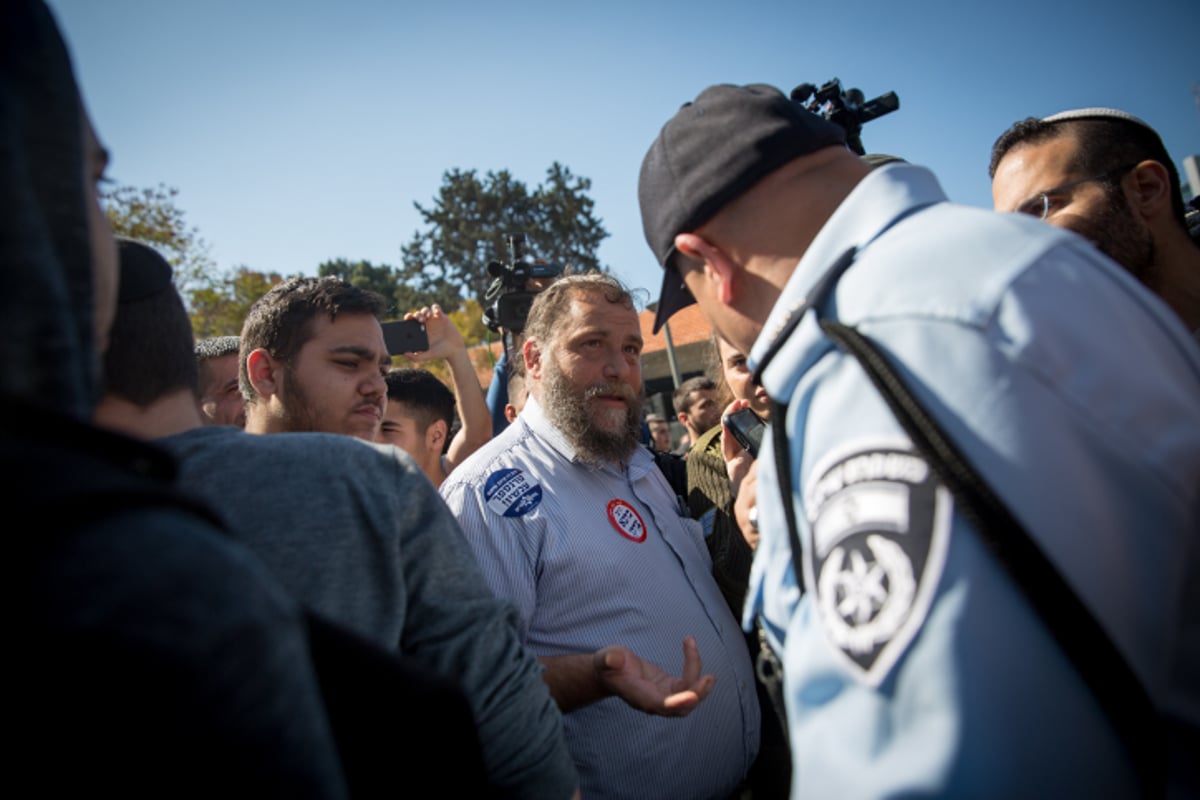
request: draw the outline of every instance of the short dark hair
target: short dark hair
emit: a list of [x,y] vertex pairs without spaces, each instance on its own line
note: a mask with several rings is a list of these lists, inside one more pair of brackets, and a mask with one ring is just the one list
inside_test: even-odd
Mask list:
[[428,370],[419,368],[398,367],[390,369],[385,377],[389,403],[396,402],[403,404],[409,416],[413,417],[422,433],[428,430],[429,426],[439,419],[446,423],[448,437],[453,425],[455,414],[455,397],[448,387]]
[[688,414],[695,401],[690,397],[693,392],[718,389],[717,383],[710,377],[706,375],[699,375],[683,381],[673,394],[672,402],[675,412]]
[[1086,175],[1102,175],[1125,165],[1150,160],[1160,163],[1167,170],[1171,187],[1173,215],[1183,230],[1187,232],[1186,211],[1177,169],[1157,133],[1144,124],[1117,116],[1106,115],[1040,119],[1031,117],[1016,122],[998,138],[993,147],[988,172],[990,178],[994,178],[997,167],[1010,150],[1022,144],[1037,144],[1070,134],[1078,144],[1075,159],[1070,168]]
[[[198,369],[193,352],[194,338],[190,319],[179,293],[169,281],[154,292],[145,291],[120,299],[110,335],[109,345],[104,357],[104,391],[143,408],[178,390],[198,391]],[[137,242],[118,241],[123,282],[132,267],[131,258],[161,262],[161,268],[170,272],[165,260],[150,247]]]
[[586,271],[561,277],[537,294],[531,305],[524,331],[524,337],[535,339],[544,345],[554,342],[557,330],[572,300],[580,296],[600,295],[611,304],[635,308],[632,293],[620,280],[610,274],[598,271]]
[[227,335],[202,338],[195,343],[194,352],[197,362],[201,363],[212,358],[216,358],[239,353],[240,337],[233,335]]
[[705,374],[712,379],[718,390],[718,404],[724,409],[735,399],[732,390],[725,377],[724,363],[720,351],[720,337],[714,330],[705,343],[704,364]]
[[231,355],[238,356],[240,344],[240,337],[227,335],[203,338],[197,341],[194,348],[195,359],[198,367],[198,394],[203,397],[209,389],[212,380],[211,371],[206,363],[211,360]]
[[332,321],[340,314],[370,314],[378,319],[385,311],[387,303],[383,296],[375,292],[357,287],[337,277],[300,277],[290,278],[273,287],[251,307],[243,326],[240,338],[239,365],[239,380],[242,393],[248,403],[253,403],[258,397],[249,381],[246,361],[248,354],[259,348],[265,349],[273,358],[289,364],[313,335],[313,320],[322,314]]

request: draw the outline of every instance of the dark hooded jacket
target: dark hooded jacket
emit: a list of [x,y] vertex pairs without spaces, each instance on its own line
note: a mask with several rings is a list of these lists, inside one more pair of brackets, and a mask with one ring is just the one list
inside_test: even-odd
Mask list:
[[0,466],[8,515],[6,669],[13,697],[4,705],[10,726],[9,783],[40,795],[339,797],[345,790],[298,610],[248,553],[223,539],[210,512],[175,492],[172,462],[159,451],[88,425],[98,388],[98,360],[93,339],[92,276],[83,164],[83,108],[66,49],[53,18],[41,0],[4,0],[0,5],[0,313],[6,332],[0,339]]

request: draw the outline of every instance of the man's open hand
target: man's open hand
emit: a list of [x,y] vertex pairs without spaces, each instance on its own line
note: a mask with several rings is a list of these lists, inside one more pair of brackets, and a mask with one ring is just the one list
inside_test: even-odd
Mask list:
[[683,641],[684,659],[683,674],[678,677],[669,674],[655,664],[644,660],[627,647],[614,645],[595,652],[593,664],[598,679],[611,691],[632,707],[650,714],[679,717],[688,715],[710,692],[717,681],[714,675],[701,675],[702,664],[695,639],[689,636]]

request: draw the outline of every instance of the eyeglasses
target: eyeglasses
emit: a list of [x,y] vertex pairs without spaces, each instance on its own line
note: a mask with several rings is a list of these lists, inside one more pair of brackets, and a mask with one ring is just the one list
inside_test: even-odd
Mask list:
[[1016,208],[1017,212],[1037,217],[1046,220],[1055,206],[1055,198],[1059,198],[1066,192],[1078,186],[1091,182],[1110,182],[1135,168],[1138,164],[1134,163],[1111,170],[1104,173],[1065,184],[1046,190],[1023,202]]

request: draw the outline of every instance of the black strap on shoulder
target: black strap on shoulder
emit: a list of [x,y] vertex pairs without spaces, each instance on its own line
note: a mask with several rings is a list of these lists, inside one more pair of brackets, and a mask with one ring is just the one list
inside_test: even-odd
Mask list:
[[793,565],[797,587],[802,594],[805,590],[805,581],[802,554],[802,546],[799,538],[790,482],[792,474],[786,428],[787,405],[771,399],[770,406],[772,439],[777,481],[787,524]]
[[[1144,686],[1102,626],[1061,575],[1030,534],[929,415],[879,348],[854,328],[824,319],[820,327],[839,347],[857,359],[905,431],[954,496],[959,508],[988,548],[1037,611],[1107,713],[1131,756],[1147,796],[1162,796],[1165,791],[1165,746],[1160,718]],[[790,496],[785,494],[785,507],[791,510]],[[777,439],[775,451],[786,450],[786,440],[781,448]]]

